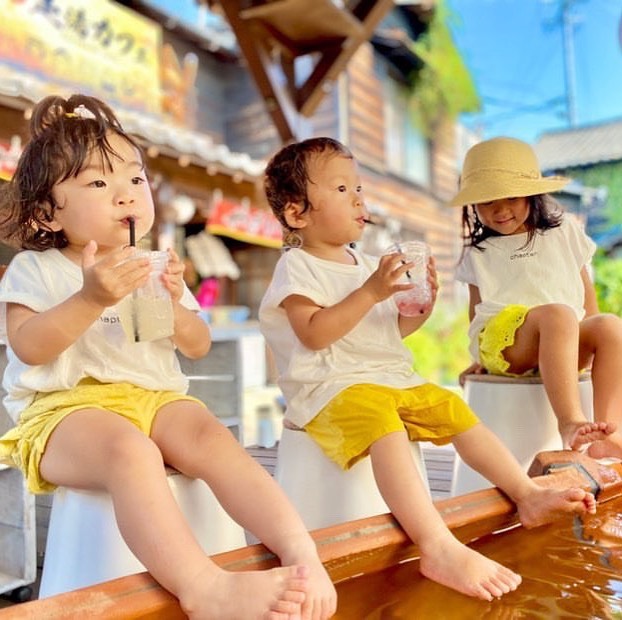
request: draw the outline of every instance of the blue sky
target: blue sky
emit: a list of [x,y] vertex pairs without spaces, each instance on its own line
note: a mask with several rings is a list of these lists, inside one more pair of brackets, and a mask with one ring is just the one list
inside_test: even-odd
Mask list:
[[446,0],[453,14],[450,26],[456,43],[472,74],[483,104],[483,112],[463,117],[462,122],[485,138],[497,135],[509,135],[533,143],[543,131],[568,128],[561,12],[562,5],[567,4],[572,23],[574,59],[576,125],[588,125],[622,117],[622,49],[620,39],[622,4],[619,0]]

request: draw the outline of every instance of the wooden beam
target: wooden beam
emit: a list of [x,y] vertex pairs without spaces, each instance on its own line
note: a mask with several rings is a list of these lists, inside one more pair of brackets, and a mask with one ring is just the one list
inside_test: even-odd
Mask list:
[[299,89],[296,95],[298,108],[303,115],[311,116],[317,108],[326,91],[326,84],[334,82],[352,58],[361,45],[370,39],[374,31],[384,17],[394,6],[393,0],[362,0],[352,9],[353,13],[361,22],[363,27],[357,35],[350,37],[344,41],[339,49],[323,53],[311,75]]
[[253,28],[239,17],[239,2],[235,0],[221,0],[221,5],[226,17],[235,33],[240,47],[243,53],[250,71],[263,98],[267,109],[283,142],[286,143],[299,138],[297,129],[299,113],[296,109],[291,95],[286,91],[286,87],[279,80],[279,65],[272,61],[264,47],[260,34],[253,32]]
[[[244,9],[240,0],[220,0],[221,7],[235,34],[250,71],[265,102],[266,107],[283,142],[300,139],[307,136],[305,119],[312,116],[327,90],[327,85],[332,85],[360,46],[370,39],[375,29],[385,15],[394,5],[392,0],[353,0],[341,8],[331,0],[275,0]],[[291,59],[313,53],[318,58],[310,75],[303,80],[296,77],[294,62],[280,66],[265,45],[269,41]]]
[[277,0],[240,11],[240,17],[245,20],[254,20],[269,24],[275,29],[280,31],[289,39],[296,42],[302,47],[310,45],[314,47],[328,40],[341,40],[362,33],[362,24],[350,11],[348,7],[340,8],[331,0]]

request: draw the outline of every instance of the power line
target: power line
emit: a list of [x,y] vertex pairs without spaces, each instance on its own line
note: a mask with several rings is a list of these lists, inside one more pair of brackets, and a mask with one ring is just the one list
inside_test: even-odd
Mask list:
[[576,127],[577,123],[577,116],[576,95],[577,91],[576,74],[576,63],[574,41],[574,35],[575,25],[582,21],[581,17],[573,14],[572,9],[579,2],[583,2],[586,0],[561,0],[558,13],[556,17],[548,22],[545,27],[561,27],[562,36],[563,54],[564,78],[566,98],[566,115],[568,123],[570,127]]

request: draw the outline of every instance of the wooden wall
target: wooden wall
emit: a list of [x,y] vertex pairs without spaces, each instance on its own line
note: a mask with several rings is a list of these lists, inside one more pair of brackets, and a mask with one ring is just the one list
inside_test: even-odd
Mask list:
[[[325,95],[311,121],[313,135],[328,135],[344,141],[352,150],[360,163],[367,200],[371,204],[378,205],[399,221],[406,232],[425,238],[432,247],[441,276],[444,295],[453,295],[453,270],[460,254],[460,210],[444,207],[457,185],[457,164],[455,156],[454,126],[450,123],[438,129],[431,144],[430,155],[431,187],[424,187],[387,170],[385,138],[385,102],[383,98],[383,79],[387,69],[386,63],[376,53],[370,43],[360,48],[330,92]],[[209,134],[218,142],[224,142],[232,151],[246,152],[256,158],[268,158],[280,145],[276,132],[246,68],[238,63],[221,61],[199,50],[200,60],[197,88],[196,128]],[[234,183],[230,176],[223,174],[211,176],[202,168],[193,166],[181,167],[175,158],[161,154],[155,158],[149,158],[148,165],[151,173],[160,173],[179,190],[198,199],[209,200],[212,190],[217,187],[233,198],[249,197],[256,205],[266,206],[261,181]],[[273,252],[267,251],[270,255],[261,274],[254,273],[238,284],[236,298],[254,308],[262,286],[250,281],[258,277],[263,284],[274,258]],[[21,113],[0,106],[0,136],[8,137],[25,124]],[[167,41],[175,44],[180,57],[190,49],[170,34]],[[231,244],[240,262],[249,262],[241,255],[244,248]],[[250,262],[255,266],[264,264],[255,257]]]
[[404,230],[412,231],[417,236],[422,236],[431,246],[440,274],[443,294],[447,299],[454,296],[453,272],[461,251],[460,234],[460,211],[445,206],[457,186],[457,170],[455,152],[455,126],[450,121],[438,129],[430,143],[431,171],[431,187],[423,187],[405,178],[388,171],[386,165],[385,140],[385,120],[382,77],[386,68],[375,53],[370,43],[361,47],[348,66],[344,79],[347,80],[347,113],[342,122],[346,123],[347,142],[361,165],[366,198],[370,204],[380,205],[401,222]]

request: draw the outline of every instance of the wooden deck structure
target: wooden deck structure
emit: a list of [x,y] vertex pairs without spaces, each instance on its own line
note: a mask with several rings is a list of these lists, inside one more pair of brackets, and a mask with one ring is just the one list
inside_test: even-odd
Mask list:
[[[184,617],[175,598],[165,591],[145,572],[42,600],[10,607],[0,612],[0,620],[50,620],[70,617],[142,619],[149,620],[159,618],[175,619]],[[417,547],[409,540],[391,515],[387,514],[317,530],[312,533],[318,547],[320,556],[333,580],[337,582],[357,574],[384,569],[406,559],[417,557]],[[595,492],[599,501],[603,502],[622,495],[622,463],[600,464],[577,452],[559,451],[538,454],[530,471],[542,485],[578,485]],[[517,524],[514,505],[498,489],[492,488],[445,500],[434,502],[444,520],[460,540],[468,542],[482,536]],[[277,558],[262,545],[255,545],[213,556],[215,562],[231,571],[269,568],[277,565]]]

